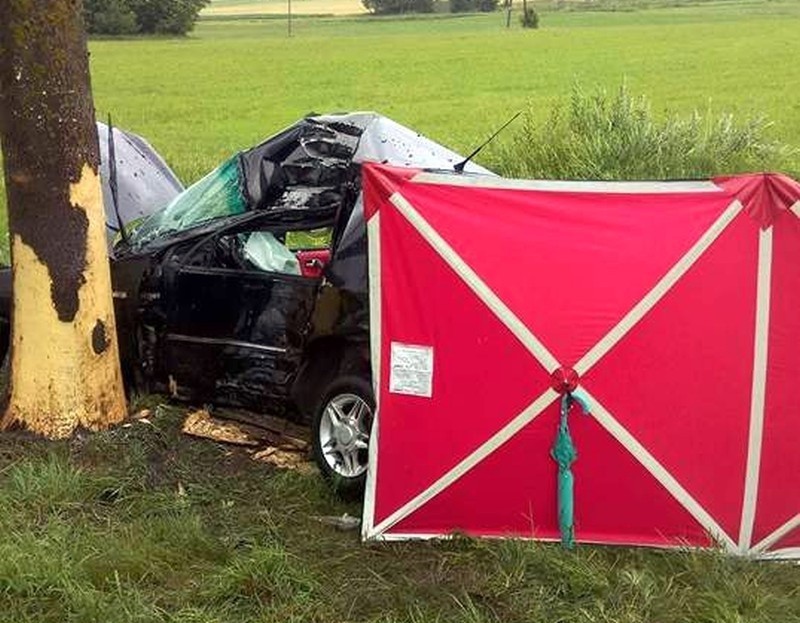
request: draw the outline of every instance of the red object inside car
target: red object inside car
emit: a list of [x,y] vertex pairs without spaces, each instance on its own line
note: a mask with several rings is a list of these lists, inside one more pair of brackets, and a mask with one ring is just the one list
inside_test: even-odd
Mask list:
[[321,249],[317,250],[302,250],[297,252],[296,256],[299,262],[301,270],[301,274],[306,277],[318,278],[322,276],[323,270],[330,260],[331,254],[330,249]]

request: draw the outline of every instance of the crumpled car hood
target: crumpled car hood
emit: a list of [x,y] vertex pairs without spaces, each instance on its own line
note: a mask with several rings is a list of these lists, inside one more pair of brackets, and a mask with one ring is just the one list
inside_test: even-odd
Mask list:
[[[172,243],[176,239],[194,235],[224,217],[236,217],[252,211],[335,210],[345,223],[360,199],[360,164],[367,161],[419,168],[452,169],[464,157],[373,111],[306,117],[255,146],[234,155],[178,196],[164,209],[145,220],[131,231],[129,243],[118,248],[119,252],[147,252]],[[492,174],[481,166],[471,162],[463,169],[467,173]],[[363,216],[356,216],[363,226]]]

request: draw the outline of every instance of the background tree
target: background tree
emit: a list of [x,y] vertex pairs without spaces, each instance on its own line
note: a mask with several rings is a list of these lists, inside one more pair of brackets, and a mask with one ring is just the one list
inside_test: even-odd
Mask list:
[[478,12],[493,12],[497,10],[499,2],[499,0],[450,0],[449,4],[450,12],[453,13]]
[[129,34],[160,34],[183,35],[191,31],[198,17],[200,10],[208,4],[210,0],[84,0],[84,15],[87,31],[93,34],[122,35]]
[[10,401],[2,426],[17,424],[50,437],[66,437],[79,427],[98,429],[123,419],[126,411],[115,331],[100,182],[98,174],[99,154],[90,88],[88,58],[80,0],[3,0],[0,4],[0,135],[4,160],[13,271],[13,296]]
[[374,14],[381,15],[415,13],[431,13],[434,9],[434,0],[362,0],[363,6],[369,11]]

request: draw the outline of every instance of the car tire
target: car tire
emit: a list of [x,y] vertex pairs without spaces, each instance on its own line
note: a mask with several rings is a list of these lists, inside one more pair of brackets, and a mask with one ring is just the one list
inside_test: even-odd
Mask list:
[[314,415],[312,423],[312,447],[314,459],[324,478],[331,483],[338,496],[345,498],[354,498],[363,494],[366,479],[369,441],[375,408],[375,403],[371,386],[365,379],[355,376],[343,376],[333,381],[324,392]]

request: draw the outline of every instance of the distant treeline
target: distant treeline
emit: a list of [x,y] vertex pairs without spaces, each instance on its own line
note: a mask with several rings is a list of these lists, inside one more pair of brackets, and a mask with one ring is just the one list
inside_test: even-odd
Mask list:
[[414,13],[431,13],[442,9],[437,9],[437,4],[449,5],[449,11],[453,13],[478,12],[494,12],[497,8],[500,0],[445,0],[445,3],[440,0],[362,0],[362,3],[367,10],[375,14],[384,15]]
[[118,35],[147,34],[161,34],[184,35],[193,29],[200,10],[209,3],[209,0],[84,0],[84,14],[87,31],[91,34]]

